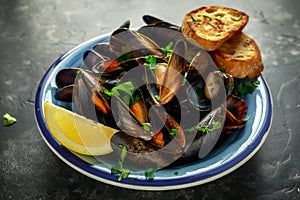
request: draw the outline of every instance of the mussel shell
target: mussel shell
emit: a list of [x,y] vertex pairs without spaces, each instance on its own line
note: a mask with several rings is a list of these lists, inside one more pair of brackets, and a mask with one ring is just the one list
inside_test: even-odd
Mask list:
[[74,83],[79,71],[82,69],[78,68],[71,68],[69,69],[63,69],[58,72],[55,78],[55,81],[58,88],[61,88],[70,85],[74,84]]
[[152,145],[147,141],[145,141],[139,138],[133,137],[121,131],[113,136],[111,140],[111,146],[113,149],[113,153],[110,154],[103,157],[99,157],[100,159],[105,161],[103,162],[109,161],[116,164],[119,162],[120,154],[121,156],[122,151],[119,145],[122,145],[126,147],[127,151],[123,164],[123,168],[133,170],[145,170],[150,168],[154,170],[166,167],[171,163],[167,160],[170,159],[170,155],[165,155],[158,150],[158,148]]
[[208,131],[207,133],[202,133],[201,131],[197,131],[197,134],[194,140],[190,146],[186,149],[185,153],[185,157],[188,159],[200,159],[205,157],[213,148],[217,142],[220,136],[222,131],[222,127],[224,123],[226,115],[225,112],[225,106],[222,105],[217,108],[213,110],[209,113],[196,125],[196,129],[198,129],[206,127],[212,128],[212,123],[215,122],[221,123],[221,127],[217,129],[212,131]]
[[140,27],[137,32],[138,32],[146,36],[152,40],[156,43],[162,48],[164,48],[172,42],[174,44],[173,45],[179,40],[184,39],[184,35],[177,30],[174,30],[174,27],[171,28],[167,26],[169,25],[164,24],[160,24],[161,26],[152,25],[148,25]]
[[190,85],[187,90],[187,96],[189,101],[194,107],[200,111],[207,111],[211,110],[212,106],[212,102],[206,97],[205,98],[204,91],[205,83],[203,77],[196,82]]
[[57,100],[67,102],[72,102],[74,86],[74,84],[70,85],[69,85],[59,88],[55,91],[54,98]]
[[198,109],[201,111],[208,111],[212,109],[214,109],[218,107],[226,101],[226,87],[224,84],[223,78],[219,73],[218,71],[210,71],[206,77],[202,77],[195,82],[191,84],[191,86],[187,89],[187,93],[188,99],[191,103],[193,105]]
[[130,25],[130,20],[126,20],[119,28],[122,28],[129,29]]
[[153,132],[144,130],[143,126],[142,125],[136,118],[133,112],[130,110],[129,105],[126,105],[119,97],[115,96],[113,96],[111,101],[112,105],[114,105],[112,108],[112,112],[117,125],[122,131],[129,135],[133,137],[141,138],[148,141],[151,140],[154,135],[154,133]]
[[164,54],[162,50],[160,48],[154,41],[147,37],[137,32],[127,29],[119,29],[115,31],[111,34],[110,41],[110,45],[114,46],[115,48],[119,50],[117,53],[118,56],[121,56],[125,54],[128,58],[129,59],[148,56],[149,55],[163,56]]
[[159,97],[160,104],[164,105],[168,102],[173,99],[176,94],[176,93],[182,86],[184,79],[184,74],[187,70],[188,68],[188,64],[185,58],[185,54],[187,46],[186,45],[185,41],[181,40],[175,44],[175,45],[171,58],[170,58],[166,72],[164,76],[164,80],[162,85],[161,85]]
[[145,15],[142,17],[145,23],[149,25],[153,25],[157,27],[169,28],[170,29],[178,31],[180,30],[180,27],[176,25],[165,21],[156,17],[149,15]]
[[226,106],[227,110],[231,112],[235,117],[237,120],[241,120],[245,118],[247,114],[247,103],[241,98],[237,96],[230,95],[229,97],[228,95],[226,102]]
[[100,44],[96,44],[93,48],[94,51],[101,55],[109,60],[116,59],[117,57],[116,51],[117,53],[117,51],[114,46],[111,45],[106,43],[98,43]]
[[231,95],[227,97],[226,105],[227,103],[226,110],[226,119],[225,124],[223,128],[223,132],[226,133],[232,133],[232,132],[245,126],[246,121],[244,120],[247,114],[248,108],[247,104],[242,98],[235,96]]

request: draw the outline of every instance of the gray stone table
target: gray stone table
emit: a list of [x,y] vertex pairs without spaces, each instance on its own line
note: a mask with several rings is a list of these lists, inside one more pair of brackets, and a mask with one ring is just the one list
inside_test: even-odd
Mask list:
[[[67,0],[63,1],[13,0],[0,0],[0,92],[0,114],[9,113],[18,119],[17,123],[9,127],[0,126],[0,199],[129,199],[300,199],[300,83],[300,20],[299,16],[300,0],[270,0],[266,1],[256,0],[226,0],[222,1],[212,0],[191,0],[187,1],[177,0],[157,0],[145,1],[131,0],[125,1],[109,0],[95,1],[85,0],[81,1]],[[40,80],[52,63],[62,54],[73,47],[93,37],[110,32],[129,18],[133,27],[140,27],[143,23],[141,17],[145,14],[151,14],[175,23],[180,24],[185,12],[204,5],[223,5],[236,8],[244,11],[251,17],[245,31],[255,39],[261,49],[265,67],[263,74],[269,85],[272,93],[274,108],[273,124],[268,137],[261,149],[245,164],[233,172],[217,180],[200,186],[172,191],[161,191],[153,192],[129,190],[105,184],[92,179],[78,172],[67,165],[52,153],[41,137],[35,121],[34,107],[35,93]]]

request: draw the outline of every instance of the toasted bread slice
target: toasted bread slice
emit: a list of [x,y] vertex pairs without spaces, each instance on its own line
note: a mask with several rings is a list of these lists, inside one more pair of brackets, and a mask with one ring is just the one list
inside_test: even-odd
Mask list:
[[224,42],[230,38],[236,33],[242,30],[248,22],[248,15],[244,12],[229,8],[218,6],[206,6],[192,11],[186,14],[183,20],[181,29],[184,34],[192,38],[198,42],[200,46],[201,46],[208,51],[212,51],[220,47],[222,44]]
[[234,77],[239,78],[243,78],[247,76],[250,78],[254,78],[260,75],[264,68],[261,55],[259,48],[254,40],[243,32],[239,32],[231,38],[222,44],[221,47],[211,53],[212,58],[216,64],[220,68],[225,68],[227,73],[231,74]]

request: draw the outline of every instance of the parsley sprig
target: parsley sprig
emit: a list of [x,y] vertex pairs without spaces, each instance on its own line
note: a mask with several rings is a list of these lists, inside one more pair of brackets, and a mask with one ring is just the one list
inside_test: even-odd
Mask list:
[[172,128],[170,133],[168,133],[172,136],[175,136],[178,132],[178,130],[173,128]]
[[3,121],[3,126],[10,126],[15,123],[17,122],[16,118],[15,118],[9,114],[7,113],[3,115],[4,120]]
[[128,177],[130,173],[130,170],[129,169],[125,169],[123,166],[124,160],[126,156],[127,152],[127,150],[126,146],[125,146],[121,144],[117,145],[120,147],[122,151],[118,162],[117,166],[111,168],[111,174],[119,174],[118,181],[120,181]]
[[110,96],[114,95],[119,97],[120,95],[119,91],[122,91],[131,96],[132,94],[132,90],[136,89],[135,88],[132,82],[128,81],[128,82],[121,83],[117,85],[110,90],[109,90],[104,87],[103,88],[103,92],[109,96]]
[[147,66],[151,69],[156,69],[157,67],[157,60],[155,56],[146,56],[146,60],[145,65]]
[[200,127],[194,126],[186,130],[187,132],[191,132],[196,131],[194,130],[200,131],[205,134],[207,134],[207,133],[215,131],[221,128],[222,128],[222,123],[219,121],[212,121],[212,126],[213,127],[209,128],[209,125],[202,127]]
[[164,48],[162,48],[163,51],[166,56],[171,56],[171,55],[173,52],[172,48],[173,46],[173,42],[171,42]]
[[242,81],[242,82],[238,84],[237,89],[238,93],[241,94],[249,94],[253,93],[258,86],[259,86],[260,82],[259,80],[254,80],[248,79],[250,80]]
[[155,176],[154,174],[154,170],[150,168],[148,169],[146,169],[144,174],[146,178],[146,179],[151,180],[153,180]]

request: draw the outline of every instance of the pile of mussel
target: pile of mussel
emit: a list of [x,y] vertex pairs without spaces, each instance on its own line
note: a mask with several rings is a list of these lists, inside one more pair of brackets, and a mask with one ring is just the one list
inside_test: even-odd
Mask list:
[[91,50],[87,50],[84,54],[82,67],[60,70],[56,77],[57,90],[54,97],[60,101],[73,102],[73,111],[79,114],[121,131],[112,137],[111,144],[114,150],[111,154],[98,157],[104,161],[113,163],[118,161],[119,156],[122,152],[121,145],[126,147],[127,153],[124,165],[143,169],[151,167],[157,169],[166,167],[178,160],[188,162],[205,157],[214,147],[222,134],[227,134],[243,127],[245,123],[244,119],[247,113],[247,105],[243,99],[237,96],[235,91],[234,80],[230,75],[219,70],[211,59],[208,53],[193,41],[182,34],[179,27],[175,25],[150,16],[144,16],[144,21],[148,24],[136,30],[131,30],[129,21],[126,22],[110,35],[109,42],[96,44]]

